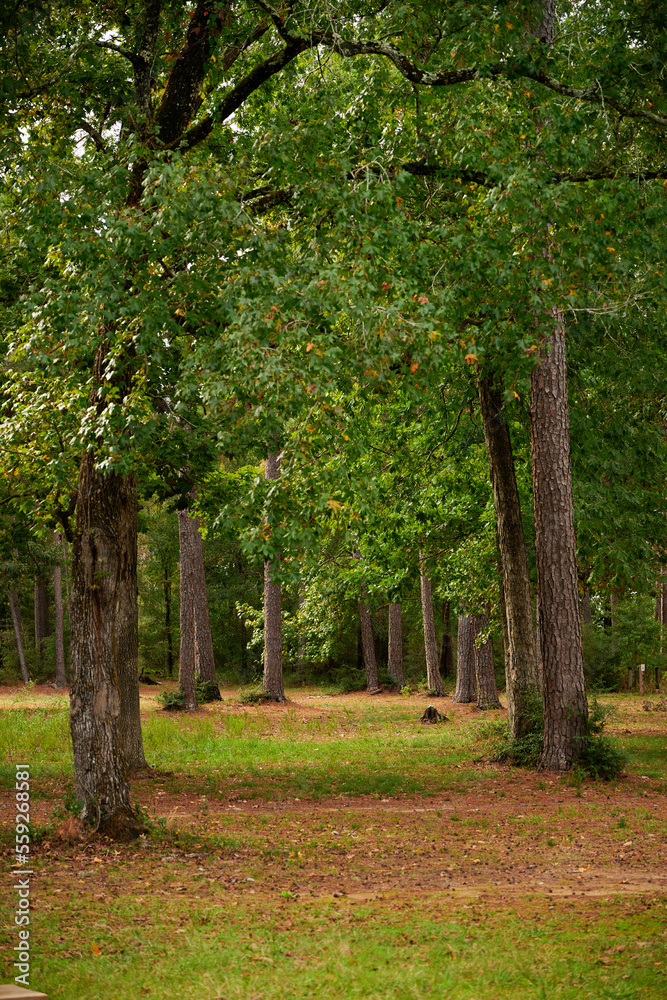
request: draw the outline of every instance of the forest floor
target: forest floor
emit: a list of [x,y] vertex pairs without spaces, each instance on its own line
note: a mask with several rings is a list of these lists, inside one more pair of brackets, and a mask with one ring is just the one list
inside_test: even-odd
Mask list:
[[534,773],[493,763],[493,748],[502,737],[504,712],[487,713],[443,699],[430,699],[449,720],[431,727],[418,723],[428,701],[423,695],[330,695],[314,689],[292,690],[287,705],[240,705],[238,691],[223,690],[223,700],[188,715],[158,711],[154,688],[141,688],[146,756],[156,771],[132,782],[132,794],[147,824],[147,835],[131,845],[116,845],[82,834],[70,811],[72,771],[65,696],[48,688],[0,689],[2,867],[5,872],[0,982],[12,982],[15,902],[11,878],[14,763],[29,762],[32,776],[31,985],[55,1000],[129,1000],[136,997],[211,1000],[327,1000],[335,998],[493,1000],[516,998],[647,1000],[667,997],[667,705],[657,696],[605,696],[600,700],[612,710],[606,727],[628,753],[627,771],[612,783]]

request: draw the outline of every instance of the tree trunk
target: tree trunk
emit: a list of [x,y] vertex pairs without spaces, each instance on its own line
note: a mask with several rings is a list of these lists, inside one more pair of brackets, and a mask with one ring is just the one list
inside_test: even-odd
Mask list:
[[544,684],[544,727],[543,748],[539,763],[541,769],[560,771],[568,769],[580,754],[587,721],[587,704],[585,688],[581,623],[579,606],[569,441],[569,419],[566,374],[565,330],[562,315],[554,316],[555,329],[547,344],[542,346],[540,362],[531,373],[530,411],[533,489],[535,516],[537,576]]
[[402,609],[401,604],[391,602],[389,606],[388,615],[388,671],[391,678],[398,686],[403,687],[404,683],[402,637]]
[[64,633],[64,617],[62,583],[62,568],[60,564],[56,564],[54,568],[54,612],[56,667],[55,688],[65,688],[67,684],[65,664]]
[[22,623],[20,603],[18,593],[15,589],[11,589],[8,594],[9,603],[17,650],[23,682],[27,684],[30,680],[25,658],[22,636]]
[[[271,576],[274,564],[267,560],[264,565],[264,672],[263,687],[274,702],[286,702],[283,684],[281,601],[281,584],[273,581]],[[266,458],[264,474],[266,479],[278,479],[280,475],[280,452],[269,453]]]
[[133,478],[113,474],[103,476],[95,467],[95,456],[91,451],[83,457],[80,471],[76,523],[73,550],[72,581],[70,726],[73,746],[76,792],[83,805],[82,819],[96,824],[99,832],[114,839],[133,839],[143,830],[130,806],[126,766],[121,737],[121,691],[116,649],[119,633],[119,603],[135,591],[134,582],[126,578],[132,573],[133,560],[127,551],[128,542],[136,535],[136,495]]
[[480,632],[489,627],[489,619],[487,615],[472,618],[472,626],[477,694],[477,705],[480,710],[498,709],[502,707],[499,698],[495,678],[492,643],[489,637],[482,647],[474,645]]
[[370,614],[367,605],[362,599],[359,604],[363,657],[365,666],[367,683],[367,691],[372,692],[378,691],[380,687],[379,682],[372,625]]
[[120,696],[120,738],[126,765],[129,771],[147,769],[143,745],[140,710],[138,648],[138,589],[137,566],[137,531],[138,509],[135,477],[126,476],[124,482],[126,511],[118,537],[121,545],[121,568],[117,596],[116,623],[116,657]]
[[451,606],[449,601],[443,603],[442,611],[443,629],[443,633],[440,657],[440,670],[441,676],[451,677],[453,673],[453,644],[451,630]]
[[591,598],[589,589],[585,589],[582,598],[582,622],[586,625],[592,625],[592,621]]
[[35,647],[41,659],[44,652],[44,641],[50,634],[49,605],[49,593],[47,587],[47,583],[43,578],[36,577],[34,583],[34,617]]
[[164,569],[163,586],[164,594],[165,610],[164,619],[167,650],[166,655],[166,664],[168,676],[171,678],[173,674],[173,642],[171,620],[171,581],[169,577],[169,566],[165,564]]
[[538,688],[536,657],[531,591],[527,555],[509,428],[502,410],[502,398],[499,387],[490,374],[479,379],[479,397],[498,529],[497,535],[502,574],[506,629],[506,688],[510,729],[514,739],[525,735],[530,727],[530,704],[535,698]]
[[194,655],[195,677],[202,682],[208,682],[213,685],[215,690],[211,692],[213,700],[221,700],[217,680],[214,658],[207,596],[202,539],[199,527],[199,517],[186,511],[187,516],[179,521],[179,534],[182,526],[189,536],[185,552],[181,554],[181,560],[185,556],[193,560],[192,575],[193,592],[192,597],[193,622],[191,630],[194,647]]
[[475,666],[473,617],[469,615],[460,615],[458,619],[457,658],[457,676],[456,689],[452,700],[459,703],[469,703],[476,700],[475,691]]
[[431,580],[422,573],[420,577],[420,583],[425,652],[427,672],[427,687],[435,696],[440,697],[444,696],[444,690],[439,670],[438,654],[434,621]]
[[184,697],[184,708],[189,711],[196,709],[195,650],[195,624],[194,601],[195,583],[194,579],[195,569],[195,556],[192,550],[193,540],[189,510],[178,510],[180,566],[180,645],[179,668],[179,687]]
[[65,580],[65,584],[68,612],[68,616],[71,616],[70,585],[69,586],[68,557],[68,553],[64,535],[61,535],[61,546],[63,554],[63,564]]

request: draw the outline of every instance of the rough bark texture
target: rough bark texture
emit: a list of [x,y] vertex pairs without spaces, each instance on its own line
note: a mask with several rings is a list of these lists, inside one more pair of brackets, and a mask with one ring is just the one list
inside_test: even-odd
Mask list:
[[451,630],[451,606],[449,601],[443,603],[442,617],[443,623],[443,634],[440,657],[440,668],[441,676],[451,677],[454,671],[453,666],[453,644]]
[[390,603],[388,613],[388,671],[391,678],[395,683],[402,687],[404,683],[402,637],[402,608],[400,603]]
[[26,663],[22,637],[22,621],[20,603],[18,592],[14,589],[9,591],[8,597],[15,639],[21,672],[22,678],[24,683],[28,683],[30,679]]
[[62,567],[57,563],[54,568],[54,615],[56,667],[55,688],[63,688],[67,686],[65,662],[64,635],[64,615],[62,585]]
[[[477,692],[477,705],[480,710],[498,709],[502,707],[499,699],[495,677],[492,644],[490,638],[482,646],[474,645],[475,673]],[[489,627],[489,617],[485,615],[472,618],[473,645],[481,631]]]
[[359,606],[363,655],[367,682],[367,690],[370,692],[378,691],[379,687],[378,668],[375,653],[375,648],[372,625],[369,611],[365,602],[361,599]]
[[538,592],[544,685],[544,736],[539,768],[561,771],[568,769],[579,755],[586,728],[587,714],[581,624],[579,605],[570,458],[565,338],[562,316],[554,316],[555,329],[547,344],[542,348],[540,362],[531,373],[530,414]]
[[535,643],[530,582],[526,547],[509,428],[502,410],[502,398],[499,387],[491,375],[486,375],[479,380],[479,396],[497,523],[497,539],[502,572],[506,633],[506,689],[510,730],[514,738],[523,737],[530,729],[530,703],[534,700],[538,687]]
[[49,595],[46,581],[42,578],[36,577],[34,583],[34,617],[35,647],[41,659],[44,652],[44,640],[50,636]]
[[442,697],[444,693],[443,683],[440,675],[438,654],[433,611],[432,588],[430,579],[422,574],[420,578],[420,583],[425,654],[427,671],[427,684],[429,689],[434,695]]
[[97,824],[98,831],[115,839],[131,839],[143,831],[130,806],[126,766],[121,739],[121,694],[116,649],[119,633],[119,603],[135,586],[128,576],[132,574],[132,558],[128,557],[127,544],[136,529],[136,494],[133,480],[117,475],[104,476],[96,470],[94,454],[84,455],[80,471],[76,526],[73,547],[72,585],[70,726],[73,746],[76,792],[83,805],[82,819]]
[[[271,572],[273,567],[271,562],[266,561],[264,565],[264,672],[263,687],[272,700],[278,702],[286,702],[283,684],[282,640],[281,605],[281,584],[272,581]],[[264,474],[266,479],[278,479],[280,475],[280,455],[276,452],[267,454]]]
[[194,540],[191,530],[191,522],[188,509],[178,510],[180,566],[180,645],[179,668],[179,687],[183,695],[185,710],[194,710],[196,706],[195,652],[195,622],[194,605],[195,577],[195,557],[192,549]]
[[213,700],[220,698],[214,659],[205,576],[202,539],[199,527],[199,517],[187,511],[179,512],[179,533],[181,572],[184,572],[183,560],[187,559],[192,561],[185,574],[192,587],[192,592],[189,596],[188,607],[192,614],[192,620],[187,627],[187,641],[192,643],[194,648],[190,655],[194,657],[195,678],[214,685]]
[[457,652],[457,676],[456,689],[452,700],[459,703],[469,703],[476,700],[475,689],[475,666],[473,618],[469,615],[460,615],[458,621]]

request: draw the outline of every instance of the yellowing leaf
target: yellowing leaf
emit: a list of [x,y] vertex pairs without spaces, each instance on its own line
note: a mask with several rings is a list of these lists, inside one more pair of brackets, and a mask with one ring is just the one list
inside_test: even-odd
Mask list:
[[468,364],[472,364],[478,360],[477,356],[473,353],[469,353],[465,355],[465,360]]
[[410,370],[413,374],[419,367],[419,363],[418,362],[414,362],[411,366]]
[[342,509],[342,504],[336,500],[330,499],[327,502],[327,506],[334,511],[338,511]]
[[91,947],[92,954],[95,956],[99,956],[101,954],[101,950],[99,946],[95,943],[93,943]]
[[520,401],[520,397],[518,393],[517,392],[513,390],[513,394],[516,399]]
[[306,351],[307,353],[314,349],[314,343],[310,342],[306,345]]

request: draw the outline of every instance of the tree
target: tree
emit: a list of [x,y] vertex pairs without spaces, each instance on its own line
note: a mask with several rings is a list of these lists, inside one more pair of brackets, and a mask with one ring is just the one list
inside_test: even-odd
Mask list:
[[488,615],[473,617],[471,629],[473,635],[475,674],[477,697],[477,707],[482,710],[502,708],[499,698],[495,679],[493,651],[490,635],[482,635],[489,629],[489,619]]
[[434,620],[431,580],[425,575],[423,564],[420,579],[420,585],[426,662],[427,668],[427,684],[430,691],[436,696],[441,697],[445,694],[439,670],[439,663]]
[[389,675],[394,682],[401,687],[404,685],[403,660],[402,608],[400,603],[390,601],[388,612],[388,669]]
[[[202,541],[199,517],[186,509],[178,512],[181,577],[181,656],[189,671],[192,663],[195,678],[201,682],[209,685],[208,700],[220,700],[212,643]],[[193,682],[189,676],[184,679],[188,687],[188,707],[195,707],[190,702]],[[168,590],[165,594],[165,615],[170,609]],[[168,643],[171,637],[168,622],[166,627]],[[193,649],[184,649],[185,644],[192,645]]]
[[[264,562],[264,678],[263,683],[264,689],[273,701],[286,702],[283,685],[281,602],[281,583],[274,579],[275,565],[270,559]],[[265,462],[264,475],[267,480],[277,480],[280,476],[280,452],[269,452]]]
[[456,688],[453,697],[453,701],[459,703],[469,703],[475,701],[475,650],[474,646],[475,630],[473,616],[468,614],[461,614],[458,619],[457,662]]

